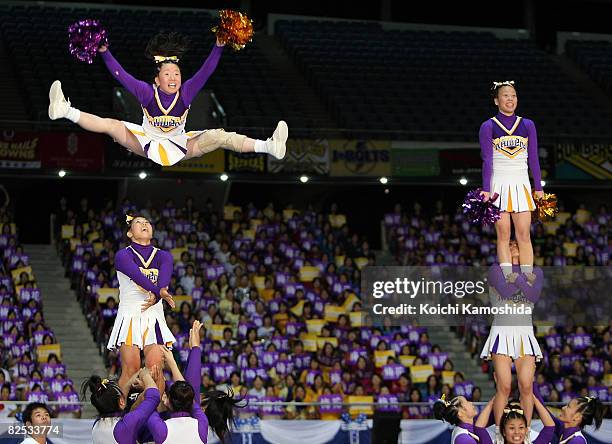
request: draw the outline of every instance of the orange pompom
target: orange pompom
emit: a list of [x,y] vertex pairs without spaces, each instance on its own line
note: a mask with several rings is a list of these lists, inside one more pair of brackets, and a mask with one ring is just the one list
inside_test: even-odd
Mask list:
[[533,219],[542,222],[546,222],[552,220],[556,215],[559,211],[557,207],[557,198],[555,194],[544,193],[544,197],[540,198],[535,197],[535,192],[534,195],[534,199],[536,204],[536,208],[533,213]]
[[253,25],[252,20],[245,15],[239,12],[230,10],[222,10],[218,13],[220,14],[220,24],[212,29],[220,43],[231,46],[236,51],[244,48],[246,44],[252,40],[253,32]]

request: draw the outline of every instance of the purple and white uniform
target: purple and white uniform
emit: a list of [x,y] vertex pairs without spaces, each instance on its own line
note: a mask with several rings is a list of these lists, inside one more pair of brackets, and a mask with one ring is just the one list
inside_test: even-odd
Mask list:
[[[541,268],[536,267],[533,271],[537,278],[531,286],[518,266],[513,266],[513,273],[517,273],[518,277],[514,283],[507,282],[499,265],[495,264],[489,270],[488,280],[490,287],[490,298],[491,306],[507,312],[495,314],[491,328],[480,357],[486,359],[491,359],[493,354],[505,355],[517,359],[524,356],[534,355],[537,361],[542,360],[542,352],[534,332],[532,318],[533,307],[541,292],[543,284],[543,274]],[[522,305],[525,313],[512,313]]]
[[487,120],[481,125],[479,137],[483,162],[483,190],[500,196],[493,202],[501,211],[512,212],[532,211],[536,208],[532,197],[528,171],[531,169],[535,190],[542,190],[541,181],[541,174],[538,157],[537,132],[533,121],[515,115],[509,116],[499,113],[494,117]]
[[[530,441],[533,444],[549,444],[552,440],[554,434],[555,426],[545,426],[534,440]],[[475,427],[474,430],[479,439],[479,444],[493,444],[493,441],[489,433],[486,428]]]
[[452,432],[451,439],[451,444],[476,444],[479,442],[477,436],[474,431],[474,427],[473,424],[461,423],[459,425],[455,426]]
[[[129,346],[135,345],[142,349],[147,345],[156,344],[164,345],[171,347],[176,340],[167,326],[164,314],[163,303],[160,298],[160,289],[167,287],[170,282],[172,270],[172,257],[170,253],[151,246],[144,246],[134,243],[119,251],[115,258],[115,266],[119,283],[119,305],[115,322],[112,329],[107,348],[113,350],[124,344]],[[148,297],[148,292],[152,292],[160,300],[142,314],[141,309],[143,304]]]
[[109,50],[101,53],[102,59],[113,76],[132,94],[137,98],[143,109],[143,121],[141,125],[123,121],[129,131],[135,135],[148,158],[157,163],[164,166],[173,165],[183,159],[187,153],[187,141],[203,131],[185,132],[185,124],[190,106],[195,97],[215,70],[224,48],[215,45],[207,59],[193,77],[182,83],[178,91],[173,94],[166,94],[156,86],[144,81],[138,80],[124,70],[114,57]]
[[145,391],[144,399],[138,407],[124,416],[107,417],[101,418],[95,422],[92,431],[92,436],[93,444],[136,444],[138,431],[146,424],[147,419],[156,409],[160,401],[160,396],[157,388],[150,388]]
[[206,444],[208,437],[208,420],[200,405],[199,385],[201,368],[201,351],[200,347],[195,347],[190,350],[186,371],[185,369],[185,380],[191,385],[194,390],[195,396],[191,413],[183,412],[174,412],[170,414],[170,418],[164,421],[157,412],[153,412],[147,423],[149,429],[156,444]]

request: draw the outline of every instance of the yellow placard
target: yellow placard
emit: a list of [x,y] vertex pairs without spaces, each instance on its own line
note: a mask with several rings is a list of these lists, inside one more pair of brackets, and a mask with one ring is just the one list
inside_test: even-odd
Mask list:
[[563,245],[564,256],[575,257],[578,244],[574,242],[564,242]]
[[433,365],[422,365],[414,366],[414,365],[410,368],[412,383],[425,383],[427,379],[430,375],[434,373]]
[[318,349],[322,349],[326,343],[330,343],[333,347],[337,347],[338,345],[338,339],[335,337],[322,337],[320,336],[316,338],[317,347]]
[[297,316],[302,316],[303,308],[304,304],[304,300],[300,300],[297,304],[290,309],[291,312]]
[[233,220],[234,218],[234,213],[237,211],[241,212],[241,208],[238,206],[231,205],[227,205],[225,206],[224,207],[224,220]]
[[570,212],[559,212],[555,217],[555,219],[554,220],[560,224],[565,224],[567,220],[571,218],[571,216],[572,216]]
[[344,302],[342,306],[345,312],[349,312],[352,310],[355,303],[360,302],[360,299],[353,293],[351,293]]
[[185,247],[180,247],[182,248],[174,248],[170,250],[171,253],[174,261],[179,261],[181,256],[183,253],[188,251],[189,250]]
[[363,269],[368,263],[369,262],[368,258],[364,257],[357,257],[359,258],[355,258],[354,261],[359,270]]
[[363,323],[363,312],[350,312],[349,315],[350,322],[352,327],[362,327]]
[[341,256],[335,256],[335,263],[336,267],[340,267],[344,265],[345,256],[343,255]]
[[37,346],[37,359],[39,363],[46,363],[50,354],[56,354],[60,362],[62,358],[61,355],[61,348],[60,344],[50,344],[48,345],[41,345]]
[[[16,224],[14,223],[10,223],[10,234],[15,235],[17,234],[16,229]],[[0,233],[2,233],[2,232],[5,225],[6,224],[0,223]]]
[[401,355],[400,354],[399,359],[400,364],[407,368],[413,367],[412,366],[416,357],[415,355]]
[[315,333],[302,333],[300,336],[302,342],[304,346],[304,350],[308,352],[316,352],[317,350],[317,334]]
[[591,216],[591,212],[585,209],[578,209],[576,212],[575,216],[575,220],[578,224],[582,225],[586,223],[590,218]]
[[454,377],[456,373],[455,371],[443,371],[441,372],[442,378],[442,383],[445,384],[449,384],[451,388],[452,387],[454,386]]
[[311,282],[320,275],[320,270],[318,267],[312,266],[304,266],[300,268],[299,273],[300,281],[303,282]]
[[75,251],[77,246],[81,244],[81,240],[76,238],[71,238],[70,241],[70,248],[73,253]]
[[106,303],[108,299],[108,298],[113,297],[117,303],[118,301],[119,303],[119,288],[103,287],[97,291],[98,298],[98,302],[102,304]]
[[337,322],[338,317],[342,314],[346,314],[345,313],[344,307],[327,304],[324,308],[324,320],[328,322]]
[[65,239],[70,239],[75,236],[74,235],[75,229],[74,225],[62,225],[61,230],[61,235],[62,239],[67,240]]
[[227,328],[231,328],[231,325],[227,324],[211,324],[209,329],[211,337],[214,340],[222,340],[223,338],[223,331]]
[[284,209],[282,213],[283,215],[283,220],[286,222],[291,219],[294,215],[299,214],[299,212],[297,209],[287,208],[289,209]]
[[550,329],[550,328],[554,327],[554,322],[548,321],[535,320],[534,323],[535,328],[537,337],[543,337],[547,335]]
[[98,255],[100,254],[103,249],[103,244],[100,242],[96,242],[94,243],[93,244],[93,249],[95,254]]
[[25,266],[27,267],[22,267],[15,269],[11,271],[13,282],[19,282],[19,278],[22,273],[27,273],[28,275],[29,280],[33,280],[35,278],[34,277],[31,266]]
[[255,238],[255,230],[251,229],[247,230],[244,230],[242,231],[244,240],[245,239],[254,240]]
[[175,303],[175,307],[172,311],[179,312],[180,312],[180,306],[181,306],[183,302],[187,302],[193,309],[193,303],[192,296],[186,295],[181,295],[177,296],[175,295],[174,294],[173,299]]
[[[373,415],[373,405],[351,405],[349,408],[349,414],[352,416],[356,416],[360,414]],[[374,401],[373,396],[347,396],[347,403],[373,403]]]
[[607,373],[609,374],[605,374],[603,378],[603,382],[607,387],[611,387],[612,385],[612,373]]
[[558,228],[560,227],[561,223],[556,220],[552,221],[544,222],[543,224],[546,234],[550,234],[555,235]]
[[91,243],[99,239],[100,237],[99,233],[96,231],[95,231],[88,234],[88,241]]
[[329,221],[332,227],[335,228],[340,228],[344,225],[346,224],[346,216],[343,214],[329,215],[329,216]]
[[250,228],[255,232],[256,232],[258,227],[262,224],[262,220],[260,219],[251,219],[250,222]]
[[386,350],[382,351],[376,350],[374,352],[375,367],[380,368],[387,364],[387,361],[389,357],[391,357],[395,358],[396,354],[394,350]]
[[306,321],[307,330],[309,333],[313,333],[318,335],[321,331],[326,322],[325,320],[321,319],[310,319]]
[[263,290],[265,287],[265,281],[266,277],[264,276],[255,276],[253,279],[253,284],[257,290]]

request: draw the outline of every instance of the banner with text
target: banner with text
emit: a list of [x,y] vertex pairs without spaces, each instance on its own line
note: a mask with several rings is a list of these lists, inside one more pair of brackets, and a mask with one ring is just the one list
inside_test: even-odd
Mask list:
[[38,133],[18,132],[10,130],[2,130],[0,137],[0,168],[33,169],[41,167],[40,150],[40,137]]
[[334,176],[389,176],[391,173],[391,141],[351,140],[329,140],[329,145],[331,149],[330,175]]
[[272,173],[307,173],[325,175],[329,173],[329,143],[327,139],[289,139],[287,142],[287,152],[285,158],[280,161],[272,156],[268,156],[268,171]]
[[440,172],[439,157],[438,150],[432,149],[395,148],[394,148],[391,151],[391,172],[394,177],[412,177],[439,176]]
[[224,171],[225,163],[225,154],[223,149],[218,149],[214,151],[198,158],[194,158],[180,161],[180,162],[170,167],[161,168],[163,171],[180,172],[212,173],[221,173]]
[[557,179],[600,180],[612,180],[612,143],[560,143],[555,146],[555,171]]
[[226,151],[226,171],[229,172],[256,173],[266,173],[266,160],[267,154],[253,153],[244,153],[238,154],[231,151]]
[[96,134],[86,133],[70,133],[54,132],[54,133],[42,133],[40,142],[42,163],[42,168],[64,168],[70,170],[82,170],[97,171],[102,169],[104,164],[104,136]]

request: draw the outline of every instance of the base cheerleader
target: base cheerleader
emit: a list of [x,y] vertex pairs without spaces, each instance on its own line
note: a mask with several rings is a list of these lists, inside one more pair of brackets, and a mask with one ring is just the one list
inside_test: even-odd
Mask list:
[[[512,382],[512,364],[515,364],[522,407],[529,425],[531,420],[533,409],[532,387],[535,373],[535,362],[542,359],[542,353],[534,332],[531,314],[511,314],[496,314],[481,354],[481,358],[493,361],[496,380],[496,392],[494,409],[495,423],[499,427],[504,408],[508,403]],[[489,269],[490,300],[493,307],[512,309],[521,304],[531,312],[542,290],[543,280],[542,270],[538,268],[527,274],[522,273],[518,263],[520,251],[516,242],[510,242],[510,250],[514,265],[511,273],[506,278],[500,265],[494,265]]]
[[543,198],[543,193],[538,155],[537,132],[533,121],[517,116],[515,112],[517,105],[517,93],[513,80],[504,82],[495,82],[492,89],[494,102],[498,109],[498,114],[481,125],[479,137],[483,162],[483,194],[486,200],[491,196],[498,195],[493,204],[500,209],[501,217],[496,223],[498,260],[505,274],[510,274],[511,258],[508,246],[511,233],[511,223],[514,223],[515,234],[520,250],[520,264],[523,272],[530,272],[533,267],[533,250],[530,238],[531,211],[536,208],[532,197],[528,171],[532,173],[536,197]]
[[52,120],[67,118],[86,130],[109,135],[119,144],[138,155],[145,157],[163,166],[173,165],[182,160],[199,157],[220,148],[228,149],[240,153],[256,152],[269,154],[280,160],[285,156],[288,127],[284,121],[279,122],[271,138],[264,140],[255,140],[233,132],[227,132],[222,129],[186,132],[185,124],[191,103],[214,71],[222,54],[223,46],[218,40],[205,62],[193,77],[183,82],[179,63],[188,46],[186,38],[176,33],[160,33],[147,44],[146,54],[155,64],[154,84],[136,79],[122,68],[106,46],[100,47],[99,51],[106,66],[113,76],[132,94],[138,99],[143,111],[143,125],[106,118],[83,112],[75,108],[65,99],[60,80],[55,81],[50,88],[49,116]]
[[[605,407],[598,397],[585,396],[572,399],[568,404],[562,407],[561,412],[558,418],[551,414],[555,425],[554,434],[560,444],[589,444],[582,432],[585,426],[594,425],[596,430],[602,426]],[[537,400],[542,403],[544,402],[536,386],[534,385],[534,394]]]
[[122,369],[119,384],[123,389],[124,385],[141,367],[140,352],[144,352],[146,366],[150,368],[154,365],[161,366],[163,357],[160,345],[171,346],[176,341],[166,324],[162,299],[174,307],[174,302],[168,290],[172,272],[172,257],[170,253],[151,246],[153,227],[146,218],[126,216],[129,227],[127,235],[132,242],[129,246],[116,253],[115,266],[119,283],[119,295],[120,301],[116,318],[110,336],[107,348],[111,350],[119,349]]
[[[442,420],[454,426],[451,437],[450,444],[477,444],[479,440],[475,432],[474,427],[475,418],[482,417],[482,413],[479,417],[477,408],[463,396],[458,396],[448,401],[443,394],[442,398],[434,403],[434,415],[436,419]],[[490,418],[482,420],[489,422]],[[487,417],[491,416],[489,411]]]
[[[528,422],[523,410],[512,404],[507,405],[504,409],[500,426],[502,438],[500,444],[522,444],[528,442],[532,444],[549,444],[554,434],[555,425],[551,415],[539,400],[535,399],[533,401],[544,427],[539,433],[535,440],[531,441],[529,435],[529,429]],[[492,399],[483,410],[480,417],[475,424],[474,430],[479,439],[479,444],[494,444],[486,428],[487,426],[485,417],[489,415],[493,409],[494,399]]]

